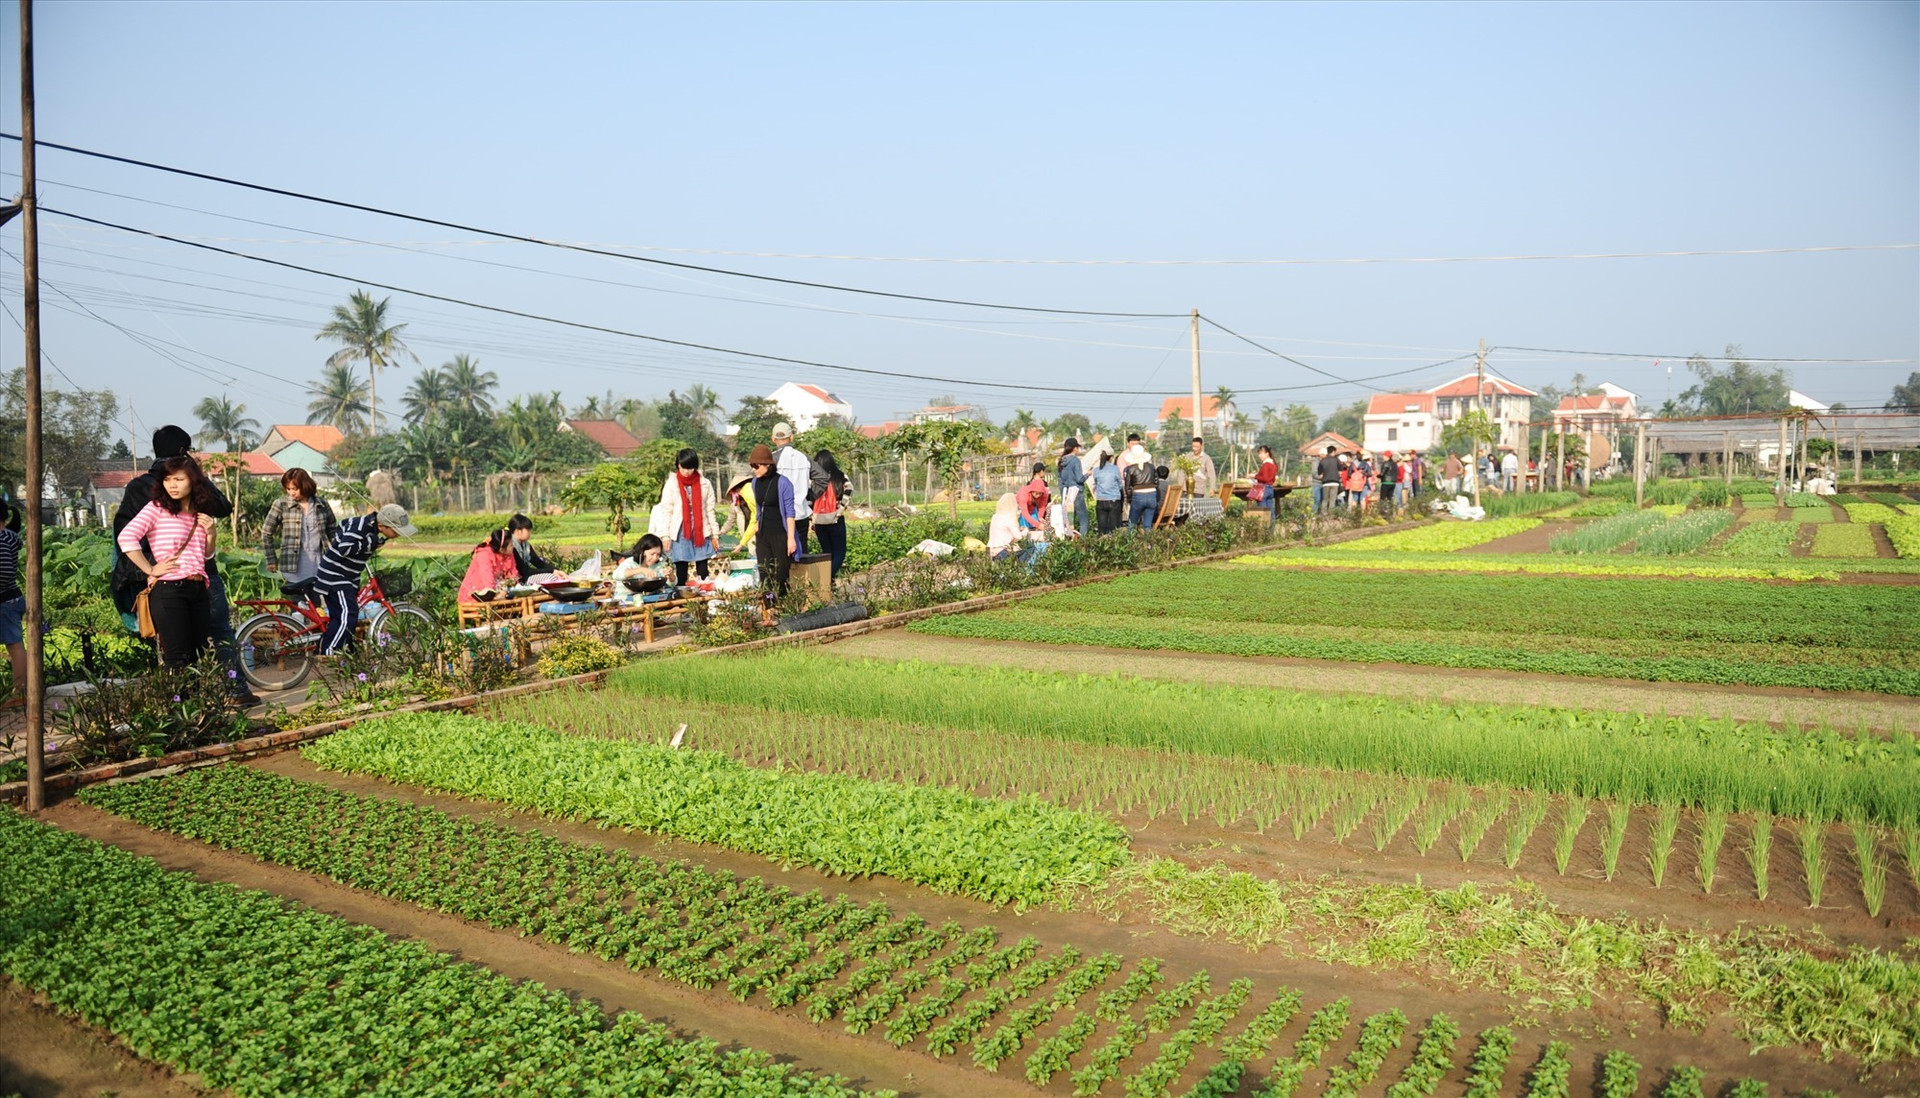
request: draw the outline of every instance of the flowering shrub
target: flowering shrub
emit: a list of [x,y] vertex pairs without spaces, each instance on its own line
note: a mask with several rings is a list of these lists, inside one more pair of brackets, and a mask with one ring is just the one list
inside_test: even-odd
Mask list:
[[230,701],[228,678],[234,673],[210,655],[183,669],[158,668],[133,679],[97,681],[92,692],[76,695],[55,715],[59,739],[65,741],[67,756],[77,765],[159,756],[182,749],[243,738],[250,731],[247,717]]

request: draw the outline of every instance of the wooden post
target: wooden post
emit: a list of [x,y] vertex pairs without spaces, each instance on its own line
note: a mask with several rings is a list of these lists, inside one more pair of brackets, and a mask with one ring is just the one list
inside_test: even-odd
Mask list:
[[1565,446],[1564,427],[1556,435],[1555,483],[1556,491],[1564,491],[1565,465]]
[[37,221],[35,119],[31,0],[20,0],[21,101],[21,198],[22,231],[25,437],[24,442],[26,505],[23,571],[25,683],[14,685],[25,693],[27,810],[35,814],[44,808],[44,670],[42,540],[41,505],[43,490],[41,355]]
[[903,455],[899,464],[899,478],[901,499],[900,504],[904,506],[907,502],[908,482],[908,474],[909,462]]
[[1862,482],[1862,459],[1861,446],[1862,442],[1860,434],[1856,433],[1853,450],[1853,481],[1856,485]]
[[1634,466],[1636,507],[1644,506],[1646,474],[1646,425],[1643,421],[1637,426],[1635,462]]
[[1776,506],[1784,506],[1786,490],[1786,473],[1791,454],[1789,445],[1787,417],[1783,415],[1779,422],[1779,445],[1776,464],[1776,484],[1775,488]]
[[1807,478],[1809,423],[1803,419],[1798,426],[1798,448],[1797,481],[1804,492]]

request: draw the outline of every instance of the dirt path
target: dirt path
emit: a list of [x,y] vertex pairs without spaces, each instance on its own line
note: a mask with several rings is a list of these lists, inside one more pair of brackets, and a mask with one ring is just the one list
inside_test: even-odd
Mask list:
[[99,1098],[104,1095],[132,1098],[209,1094],[165,1068],[140,1059],[103,1033],[75,1019],[63,1017],[20,986],[0,976],[0,1076],[0,1093],[28,1098]]
[[1554,521],[1546,521],[1532,529],[1490,542],[1460,550],[1461,554],[1486,555],[1531,554],[1543,554],[1549,552],[1549,540],[1559,533],[1572,528],[1576,524]]
[[1920,731],[1920,700],[1882,695],[1645,682],[1617,679],[1577,679],[1538,673],[1371,664],[1162,651],[1143,662],[1137,650],[932,636],[897,629],[840,640],[816,650],[836,656],[992,666],[1015,665],[1035,670],[1082,672],[1126,668],[1129,672],[1171,681],[1268,686],[1277,688],[1347,694],[1355,680],[1367,683],[1366,693],[1380,696],[1459,703],[1534,705],[1763,721],[1799,726],[1829,724],[1841,730]]
[[[1005,1067],[997,1077],[913,1050],[895,1051],[871,1033],[856,1039],[833,1025],[814,1026],[792,1010],[776,1012],[632,972],[622,966],[337,885],[331,881],[159,833],[69,802],[49,812],[50,821],[213,880],[260,888],[402,937],[413,938],[515,978],[531,978],[620,1010],[636,1010],[685,1031],[764,1048],[801,1066],[846,1074],[869,1086],[891,1086],[916,1094],[986,1095],[1067,1094],[1071,1085],[1061,1079],[1038,1093]],[[290,752],[255,765],[355,792],[423,804],[577,842],[654,856],[671,856],[793,887],[875,901],[937,921],[953,917],[970,926],[994,924],[1008,942],[1029,933],[1044,944],[1162,957],[1171,983],[1205,967],[1220,982],[1245,975],[1267,992],[1284,985],[1303,988],[1309,1010],[1339,996],[1351,997],[1356,1018],[1397,1006],[1419,1026],[1433,1013],[1445,1010],[1469,1036],[1446,1086],[1457,1092],[1474,1032],[1512,1019],[1510,1006],[1491,992],[1426,985],[1416,974],[1356,969],[1293,957],[1276,948],[1253,952],[1223,943],[1180,937],[1150,924],[1112,922],[1088,912],[1033,910],[1018,914],[884,879],[846,880],[803,869],[781,870],[759,858],[710,847],[544,819],[385,782],[321,772]],[[1844,1088],[1847,1071],[1783,1049],[1751,1055],[1722,1020],[1700,1035],[1666,1031],[1650,1009],[1634,1003],[1604,1003],[1592,1010],[1554,1017],[1543,1027],[1523,1028],[1515,1064],[1530,1064],[1549,1037],[1572,1039],[1580,1053],[1573,1075],[1576,1094],[1593,1085],[1599,1052],[1624,1044],[1653,1072],[1679,1062],[1700,1065],[1716,1080],[1751,1076],[1769,1079],[1785,1094],[1807,1085]],[[1410,1040],[1384,1065],[1382,1079],[1392,1080],[1412,1057]],[[1356,1033],[1351,1029],[1324,1061],[1330,1067],[1351,1049]],[[1197,1081],[1197,1069],[1190,1066],[1175,1094]],[[1289,1046],[1304,1021],[1297,1018],[1280,1043]]]

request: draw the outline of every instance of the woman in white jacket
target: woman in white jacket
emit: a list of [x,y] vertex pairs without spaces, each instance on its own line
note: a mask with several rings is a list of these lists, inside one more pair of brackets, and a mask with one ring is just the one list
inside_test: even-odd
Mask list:
[[708,577],[708,562],[716,549],[719,527],[716,517],[716,497],[711,482],[699,474],[699,456],[692,448],[684,448],[677,454],[675,472],[666,478],[660,500],[651,513],[648,530],[668,546],[667,558],[674,564],[677,585],[686,585],[691,564],[701,580]]

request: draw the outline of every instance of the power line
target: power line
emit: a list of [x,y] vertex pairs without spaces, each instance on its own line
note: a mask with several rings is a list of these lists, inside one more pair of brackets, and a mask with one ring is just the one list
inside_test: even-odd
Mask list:
[[[36,141],[36,147],[49,148],[104,160],[276,195],[484,236],[629,261],[713,274],[831,291],[976,308],[1047,314],[1155,319],[1174,319],[1182,314],[1070,309],[1003,304],[899,293],[751,273],[668,260],[489,229],[279,188],[57,143]],[[20,141],[19,135],[0,133],[0,138]]]
[[1872,365],[1905,364],[1915,360],[1909,359],[1796,358],[1745,356],[1717,356],[1677,354],[1655,354],[1546,348],[1502,345],[1487,348],[1489,354],[1498,351],[1510,351],[1608,358],[1662,360],[1682,362],[1695,357],[1710,362],[1730,362],[1735,361],[1792,364],[1865,364]]
[[[1107,395],[1115,390],[1032,385],[1002,382],[947,378],[851,366],[755,352],[679,340],[475,302],[459,298],[333,272],[114,223],[48,207],[40,207],[43,213],[224,255],[305,273],[494,313],[671,346],[791,365],[946,385],[982,387],[1025,391]],[[1179,395],[1174,393],[1139,393],[1148,396]]]

